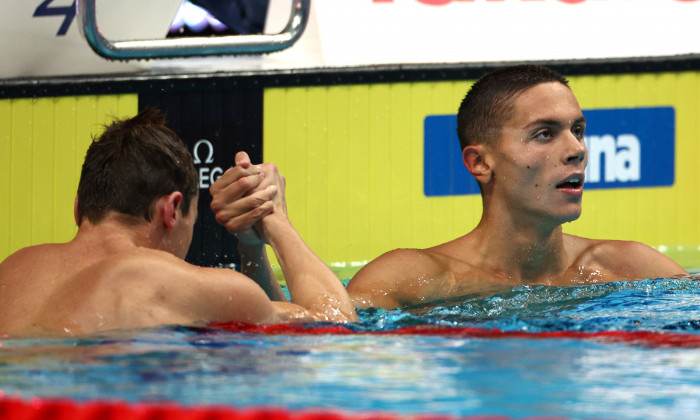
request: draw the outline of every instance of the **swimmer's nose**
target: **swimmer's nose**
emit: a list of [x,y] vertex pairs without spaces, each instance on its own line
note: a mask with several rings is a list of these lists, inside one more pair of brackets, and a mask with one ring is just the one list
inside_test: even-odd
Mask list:
[[586,156],[586,150],[584,147],[583,149],[574,153],[569,155],[566,159],[566,163],[578,163],[583,162]]
[[572,136],[572,140],[568,144],[570,145],[567,151],[564,156],[563,163],[567,164],[576,163],[580,163],[585,161],[587,153],[586,145],[583,139],[575,138],[577,137]]

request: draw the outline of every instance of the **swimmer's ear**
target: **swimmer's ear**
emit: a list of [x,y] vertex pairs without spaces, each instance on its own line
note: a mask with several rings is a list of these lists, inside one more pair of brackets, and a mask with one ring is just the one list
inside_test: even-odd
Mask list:
[[463,162],[468,171],[471,173],[480,184],[484,184],[490,181],[492,174],[491,156],[490,155],[487,146],[480,144],[467,146],[463,150]]
[[181,192],[175,191],[166,196],[162,196],[161,200],[163,200],[162,213],[162,217],[165,227],[169,230],[173,229],[179,220],[181,213],[177,211],[179,210],[182,203],[183,196]]

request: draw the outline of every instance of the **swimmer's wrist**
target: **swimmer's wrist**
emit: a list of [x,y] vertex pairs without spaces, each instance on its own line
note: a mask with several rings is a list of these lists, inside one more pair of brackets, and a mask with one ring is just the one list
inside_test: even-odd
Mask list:
[[238,250],[241,255],[246,254],[246,255],[251,254],[256,254],[261,253],[265,246],[264,242],[260,240],[254,243],[246,242],[239,240],[238,243]]
[[238,241],[238,247],[241,251],[242,247],[249,248],[263,247],[265,245],[265,241],[257,231],[253,228],[249,228],[244,231],[238,232],[235,235]]
[[285,215],[280,212],[276,212],[265,217],[261,222],[260,226],[264,237],[267,238],[269,243],[273,245],[275,241],[282,238],[290,233],[295,231],[286,215]]
[[286,214],[280,210],[276,209],[270,214],[266,216],[259,222],[262,229],[263,233],[265,233],[265,229],[269,226],[276,227],[291,226],[291,223],[288,218]]

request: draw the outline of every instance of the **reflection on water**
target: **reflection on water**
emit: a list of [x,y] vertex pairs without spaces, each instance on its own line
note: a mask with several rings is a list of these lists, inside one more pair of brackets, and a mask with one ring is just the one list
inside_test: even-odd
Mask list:
[[[650,348],[569,338],[468,338],[456,336],[377,335],[262,335],[217,329],[173,327],[104,333],[80,339],[0,339],[0,396],[66,396],[77,400],[114,399],[133,401],[176,401],[186,405],[221,404],[240,406],[281,406],[293,409],[310,407],[337,408],[352,411],[383,410],[405,414],[422,414],[534,416],[629,418],[693,418],[700,409],[700,351],[696,348]],[[668,333],[700,334],[700,283],[686,280],[647,281],[564,288],[544,286],[519,288],[491,297],[471,297],[398,311],[362,310],[361,321],[350,326],[358,332],[395,329],[411,325],[436,324],[517,331],[650,331]]]

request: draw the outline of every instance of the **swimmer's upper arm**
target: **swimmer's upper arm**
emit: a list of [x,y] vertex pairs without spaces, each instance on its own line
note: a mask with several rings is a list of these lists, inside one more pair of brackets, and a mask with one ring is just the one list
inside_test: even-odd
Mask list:
[[320,319],[302,306],[292,303],[271,301],[265,292],[255,281],[240,273],[230,269],[214,268],[204,268],[208,279],[203,282],[207,291],[202,293],[199,300],[201,320],[226,322],[237,321],[259,324],[265,324],[289,322],[309,322]]
[[374,307],[388,309],[393,309],[412,304],[418,301],[420,297],[415,295],[415,288],[407,286],[431,269],[432,263],[421,250],[413,249],[397,249],[383,254],[360,269],[350,281],[347,286],[347,290],[356,306],[361,308]]
[[299,305],[293,303],[274,301],[272,303],[276,311],[275,315],[266,322],[269,323],[276,323],[299,322],[312,322],[316,320],[314,316],[311,315],[309,311]]
[[[196,320],[213,322],[214,321],[238,321],[252,323],[264,323],[275,322],[278,310],[264,291],[257,283],[240,273],[230,269],[220,268],[198,268],[199,274],[196,279],[190,279],[192,289],[189,292],[190,305],[186,305],[194,312],[192,317]],[[182,285],[181,291],[188,289],[188,285]]]
[[669,277],[677,275],[687,274],[686,270],[676,262],[662,253],[647,245],[637,242],[630,242],[630,247],[634,250],[631,253],[638,255],[636,259],[641,270],[645,273],[642,277],[647,278]]

